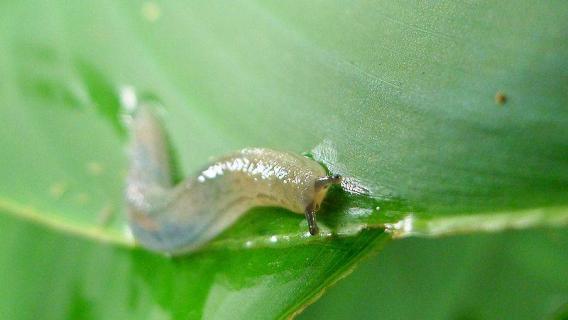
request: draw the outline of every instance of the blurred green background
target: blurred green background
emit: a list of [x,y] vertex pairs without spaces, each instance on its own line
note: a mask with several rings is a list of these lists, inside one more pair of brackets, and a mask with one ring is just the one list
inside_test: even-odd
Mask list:
[[568,237],[566,230],[536,230],[484,235],[473,235],[424,240],[415,238],[394,242],[378,255],[366,261],[346,280],[329,289],[322,299],[308,309],[297,319],[508,319],[568,319],[568,256],[566,252]]
[[[565,227],[568,223],[568,4],[563,1],[527,2],[318,1],[121,1],[79,2],[75,1],[0,1],[0,284],[0,317],[8,319],[88,319],[287,318],[301,311],[328,289],[322,301],[307,309],[302,318],[330,317],[489,319],[518,318],[564,318],[568,301]],[[214,157],[242,147],[259,146],[300,153],[309,152],[335,172],[351,178],[371,193],[365,196],[335,189],[325,202],[318,222],[327,233],[320,237],[305,238],[306,224],[302,217],[277,208],[256,208],[199,253],[175,260],[137,248],[126,227],[122,197],[128,161],[125,151],[128,133],[123,121],[125,107],[148,101],[160,106],[181,176],[189,175]],[[372,253],[356,273],[332,287]]]

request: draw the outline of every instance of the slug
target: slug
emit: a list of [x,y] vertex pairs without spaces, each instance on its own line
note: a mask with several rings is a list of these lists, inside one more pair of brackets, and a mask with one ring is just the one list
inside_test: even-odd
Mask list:
[[222,157],[208,165],[193,176],[186,179],[177,185],[173,185],[168,151],[165,134],[157,118],[148,107],[141,107],[133,114],[130,126],[131,143],[129,151],[130,155],[130,166],[126,183],[126,200],[129,225],[135,240],[144,247],[150,250],[176,255],[187,253],[198,249],[230,226],[250,208],[260,206],[273,206],[282,207],[294,212],[304,214],[307,220],[310,235],[319,233],[315,215],[331,184],[340,184],[342,178],[338,175],[327,175],[324,167],[312,159],[291,153],[259,148],[247,148]]

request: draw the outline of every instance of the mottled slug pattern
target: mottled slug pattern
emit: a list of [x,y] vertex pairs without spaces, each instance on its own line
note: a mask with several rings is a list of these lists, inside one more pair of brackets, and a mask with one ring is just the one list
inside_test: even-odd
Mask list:
[[294,212],[305,214],[308,221],[309,231],[313,235],[318,232],[315,215],[330,185],[340,183],[341,178],[337,175],[327,177],[325,169],[318,163],[300,155],[267,149],[255,148],[244,149],[230,154],[215,161],[193,176],[174,186],[172,182],[165,136],[159,122],[150,109],[141,107],[133,116],[131,127],[130,167],[127,180],[126,195],[130,228],[136,240],[147,249],[177,255],[196,250],[231,225],[244,213],[253,206],[275,206],[282,207]]

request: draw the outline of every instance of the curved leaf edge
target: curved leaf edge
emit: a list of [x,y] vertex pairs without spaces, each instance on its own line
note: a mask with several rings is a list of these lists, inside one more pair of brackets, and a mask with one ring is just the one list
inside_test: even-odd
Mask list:
[[[504,211],[452,216],[445,216],[429,219],[416,218],[413,214],[409,214],[404,218],[394,223],[365,223],[355,224],[349,227],[354,232],[342,234],[326,232],[316,237],[311,237],[299,232],[278,235],[281,241],[274,243],[273,236],[263,235],[241,238],[223,238],[214,240],[203,250],[232,249],[247,249],[265,247],[287,246],[317,242],[336,237],[349,237],[358,234],[364,230],[375,229],[385,230],[387,234],[394,239],[409,237],[438,237],[465,234],[495,232],[543,227],[561,227],[568,226],[568,206],[538,208],[510,211]],[[134,249],[139,247],[127,229],[123,232],[100,225],[90,226],[70,221],[53,213],[43,212],[32,206],[20,204],[0,197],[0,210],[17,218],[28,221],[55,231],[74,235],[80,237],[129,249]]]

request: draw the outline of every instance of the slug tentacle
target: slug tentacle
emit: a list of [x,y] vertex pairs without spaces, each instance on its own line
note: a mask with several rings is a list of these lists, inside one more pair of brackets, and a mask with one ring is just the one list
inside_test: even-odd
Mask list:
[[316,213],[315,204],[312,202],[306,207],[305,212],[305,216],[308,223],[309,231],[311,235],[315,235],[319,232],[319,228],[317,225],[315,214]]
[[221,158],[199,171],[197,175],[187,178],[176,186],[172,185],[171,169],[167,151],[165,135],[158,120],[148,108],[141,108],[133,117],[131,132],[132,139],[130,152],[131,164],[127,180],[126,197],[130,227],[136,240],[145,247],[151,250],[177,254],[193,251],[216,236],[232,224],[250,208],[258,206],[278,206],[300,214],[305,214],[311,235],[317,234],[318,230],[315,215],[330,185],[340,183],[341,177],[336,175],[327,176],[324,168],[317,162],[305,157],[291,153],[259,148],[249,148],[238,151]]

